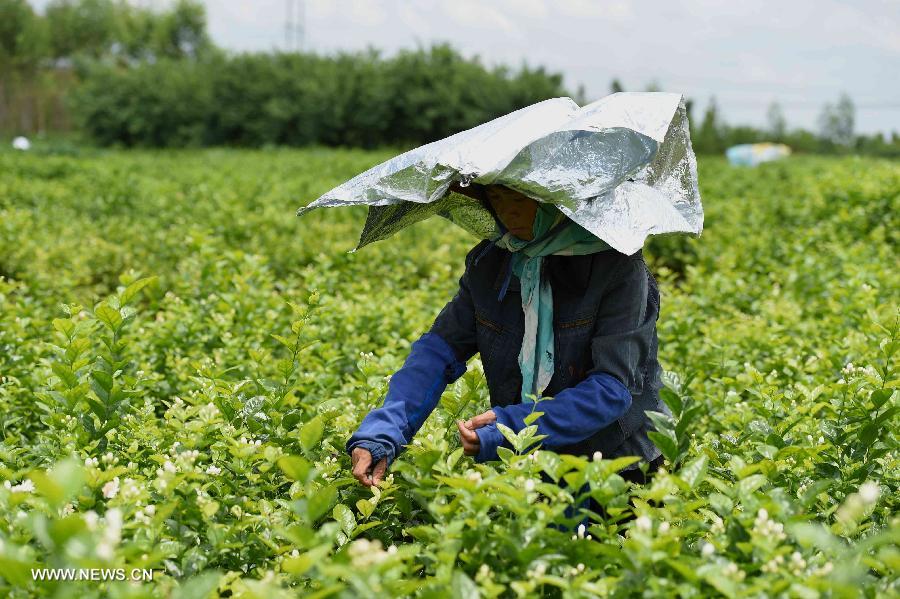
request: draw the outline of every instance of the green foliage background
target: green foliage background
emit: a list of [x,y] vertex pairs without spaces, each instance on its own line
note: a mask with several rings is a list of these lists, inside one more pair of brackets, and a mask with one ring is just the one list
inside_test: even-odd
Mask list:
[[[898,564],[898,372],[900,271],[896,268],[900,173],[896,163],[856,159],[797,158],[749,170],[732,168],[719,159],[702,159],[699,172],[707,223],[701,237],[654,237],[644,251],[661,286],[660,355],[675,420],[659,426],[668,463],[650,486],[634,487],[615,474],[628,461],[590,460],[538,450],[480,466],[461,453],[452,418],[486,410],[489,400],[479,360],[450,389],[380,490],[363,489],[350,476],[343,444],[367,411],[381,404],[389,378],[455,290],[465,254],[479,240],[432,220],[350,255],[365,216],[363,209],[320,210],[297,220],[295,208],[390,154],[328,149],[96,152],[73,148],[67,153],[0,153],[0,475],[0,592],[10,596],[203,597],[217,589],[237,597],[279,597],[292,589],[310,596],[711,596],[867,597],[896,595]],[[156,568],[154,584],[34,582],[30,567]],[[615,517],[579,532],[556,530],[582,481]],[[616,517],[632,509],[641,517],[620,527]],[[540,470],[561,484],[541,483]]]

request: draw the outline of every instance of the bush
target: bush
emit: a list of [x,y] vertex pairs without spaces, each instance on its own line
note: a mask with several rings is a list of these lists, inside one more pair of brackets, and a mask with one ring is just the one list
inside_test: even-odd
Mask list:
[[419,144],[438,139],[547,98],[564,95],[560,76],[526,68],[513,75],[506,69],[486,70],[478,60],[466,60],[445,44],[428,50],[406,51],[391,59],[383,59],[374,51],[328,57],[309,54],[247,53],[229,57],[213,54],[195,61],[161,60],[128,68],[98,64],[88,68],[72,107],[81,125],[98,143],[164,147],[209,144],[259,147],[268,144],[298,146],[313,145],[376,147],[380,145]]

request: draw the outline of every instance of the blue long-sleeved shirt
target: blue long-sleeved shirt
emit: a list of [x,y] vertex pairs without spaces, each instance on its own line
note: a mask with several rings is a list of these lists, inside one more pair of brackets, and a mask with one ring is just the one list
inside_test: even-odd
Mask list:
[[[452,349],[438,334],[429,331],[413,343],[411,351],[403,366],[392,376],[383,406],[369,412],[345,446],[349,454],[356,447],[362,447],[370,451],[376,463],[384,457],[391,464],[413,437],[436,406],[445,388],[465,372],[466,366],[456,358]],[[547,447],[563,446],[581,441],[616,420],[631,406],[631,396],[625,385],[607,373],[594,373],[578,384],[559,393],[552,399],[539,402],[537,409],[544,413],[536,422],[539,434],[549,435],[541,442]],[[509,444],[494,423],[476,429],[480,444],[477,462],[497,459],[497,448]],[[492,408],[499,421],[518,433],[525,425],[523,420],[535,407],[533,402]]]

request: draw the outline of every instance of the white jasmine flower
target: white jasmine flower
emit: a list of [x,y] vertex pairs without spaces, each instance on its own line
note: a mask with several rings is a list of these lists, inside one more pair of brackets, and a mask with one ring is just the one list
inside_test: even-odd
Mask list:
[[135,480],[127,477],[124,481],[124,488],[122,489],[123,497],[127,499],[131,499],[136,497],[140,495],[141,489],[139,485]]
[[215,465],[211,465],[204,471],[208,474],[213,475],[217,475],[221,473],[221,469]]
[[665,534],[669,531],[670,527],[669,523],[666,521],[662,521],[664,522],[661,522],[658,528],[658,532],[661,534]]
[[18,485],[8,487],[11,492],[33,493],[35,489],[35,486],[32,480],[26,478],[23,482]]
[[382,549],[380,540],[369,541],[368,539],[361,538],[353,541],[349,546],[347,550],[351,558],[353,566],[357,568],[366,568],[371,565],[379,563],[388,557],[388,552]]
[[535,487],[535,483],[533,479],[528,479],[525,483],[524,487],[527,492],[529,492],[533,491]]
[[584,538],[585,534],[585,525],[582,523],[578,525],[577,530],[577,534],[579,538]]
[[708,542],[703,545],[701,552],[702,556],[707,558],[711,556],[715,553],[715,546]]
[[652,522],[649,517],[645,516],[641,516],[636,519],[635,524],[638,529],[644,531],[650,531],[652,527]]
[[880,488],[877,482],[871,481],[867,481],[859,488],[859,494],[864,503],[869,504],[873,504],[877,502],[880,494]]
[[113,546],[111,542],[107,540],[102,540],[96,544],[96,555],[100,558],[104,560],[108,561],[112,559],[114,555],[114,550]]
[[592,457],[593,461],[597,462],[602,460],[602,452],[599,451],[595,451]]
[[99,517],[97,513],[93,510],[89,510],[82,516],[85,522],[86,527],[91,531],[95,530],[99,521]]
[[112,481],[108,481],[102,488],[102,493],[105,498],[110,499],[114,498],[117,494],[119,490],[119,477],[115,477]]

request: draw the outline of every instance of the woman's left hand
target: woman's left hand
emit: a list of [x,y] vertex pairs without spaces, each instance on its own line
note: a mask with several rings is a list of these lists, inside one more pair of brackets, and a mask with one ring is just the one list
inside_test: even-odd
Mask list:
[[496,421],[496,416],[493,410],[489,410],[466,421],[457,421],[461,441],[465,455],[473,456],[478,454],[480,447],[479,440],[475,430]]

